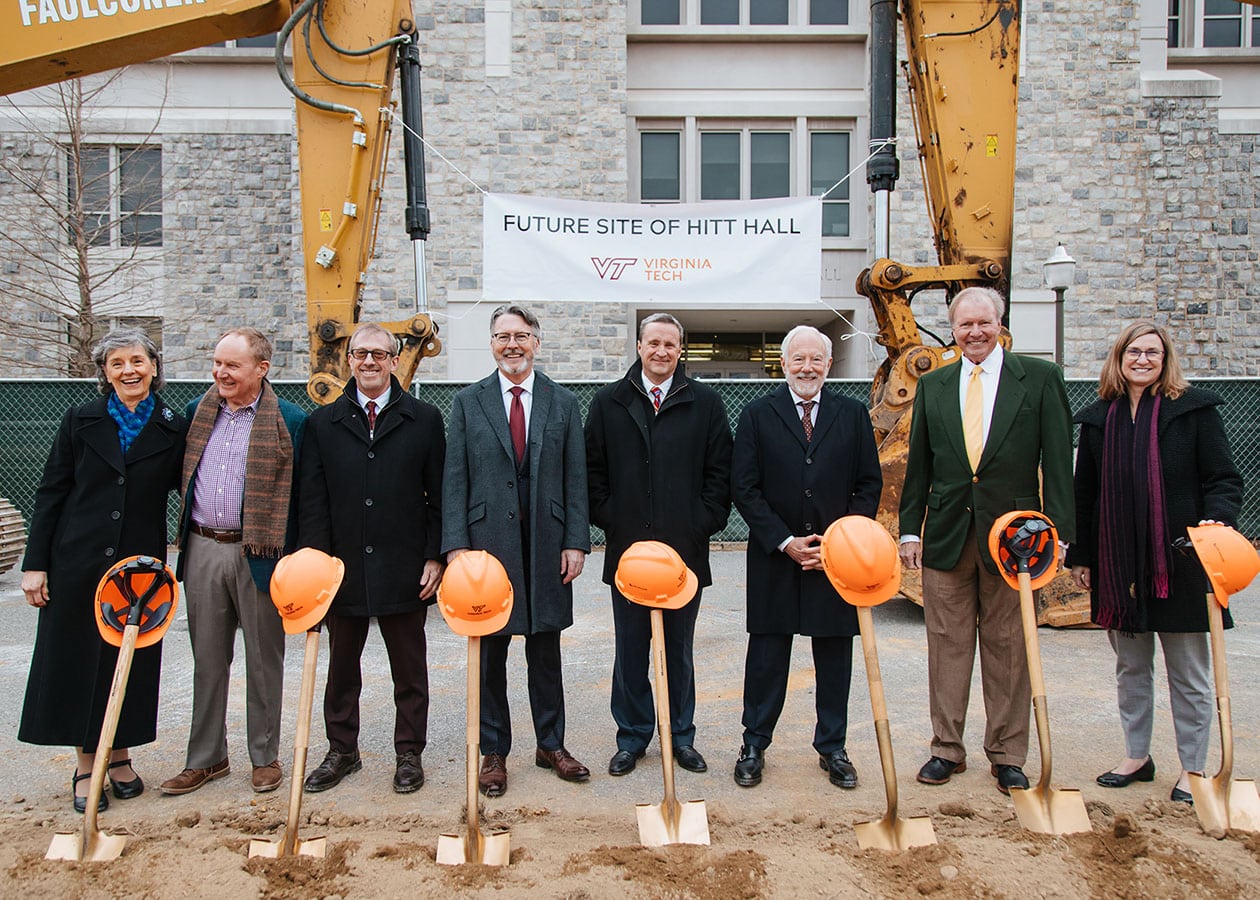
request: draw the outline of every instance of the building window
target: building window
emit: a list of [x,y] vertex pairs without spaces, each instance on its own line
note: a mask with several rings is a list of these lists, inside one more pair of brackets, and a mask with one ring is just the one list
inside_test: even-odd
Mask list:
[[845,178],[850,168],[851,133],[838,121],[809,122],[801,119],[793,121],[759,120],[738,128],[738,123],[706,123],[703,119],[685,127],[675,119],[640,122],[638,170],[639,200],[643,202],[684,202],[773,198],[810,195],[822,198],[822,236],[848,238],[851,234],[850,186]]
[[699,0],[698,4],[684,3],[679,0],[638,0],[640,23],[644,25],[726,26],[827,25],[849,25],[849,0]]
[[810,25],[847,25],[849,21],[847,0],[810,0]]
[[791,146],[791,134],[784,132],[752,132],[750,136],[750,198],[755,199],[791,196],[790,164]]
[[740,132],[705,132],[700,135],[700,200],[721,200],[740,199],[741,168],[740,163]]
[[700,9],[701,25],[738,25],[740,21],[740,0],[701,0]]
[[679,201],[681,197],[680,156],[680,134],[676,132],[645,132],[640,135],[640,197],[642,201]]
[[73,244],[80,219],[75,211],[81,206],[83,235],[88,247],[162,247],[162,168],[161,149],[157,147],[113,145],[79,145],[77,157],[72,148],[67,148],[69,239]]
[[202,45],[207,47],[232,48],[254,48],[275,49],[278,34],[273,32],[264,35],[221,41]]
[[1260,9],[1231,0],[1168,0],[1168,47],[1231,48],[1260,48]]
[[810,195],[823,197],[822,226],[824,236],[836,237],[849,236],[850,230],[849,180],[838,184],[848,172],[850,167],[849,144],[850,135],[846,132],[817,131],[810,134]]

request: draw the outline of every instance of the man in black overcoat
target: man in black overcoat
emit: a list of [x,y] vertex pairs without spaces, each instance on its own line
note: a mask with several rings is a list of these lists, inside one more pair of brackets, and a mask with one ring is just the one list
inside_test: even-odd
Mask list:
[[750,528],[747,549],[747,629],[749,634],[744,684],[743,743],[734,772],[735,783],[749,788],[761,782],[764,756],[785,701],[793,635],[810,635],[816,674],[816,724],[813,745],[832,784],[846,788],[857,787],[857,773],[846,752],[848,704],[852,663],[852,638],[858,631],[856,613],[836,592],[821,569],[821,535],[832,521],[846,515],[875,516],[882,487],[882,475],[869,416],[864,405],[823,388],[831,363],[831,340],[811,326],[797,326],[787,333],[781,347],[786,384],[744,407],[736,431],[732,473],[733,501]]
[[[683,326],[671,315],[660,313],[647,316],[639,326],[638,359],[620,381],[602,388],[592,402],[585,427],[591,522],[605,530],[607,540],[603,579],[611,588],[616,639],[610,708],[617,725],[617,750],[608,767],[612,776],[631,772],[654,734],[656,717],[648,671],[650,648],[650,611],[622,597],[613,581],[622,553],[635,541],[656,540],[670,545],[698,577],[700,588],[710,585],[709,538],[725,527],[730,512],[729,481],[732,440],[728,419],[721,399],[713,389],[688,378],[679,362],[683,344]],[[702,593],[698,590],[693,601],[680,609],[663,611],[674,758],[687,770],[703,773],[708,765],[694,746],[695,685],[692,654],[694,630]]]
[[363,324],[349,340],[349,363],[353,376],[340,398],[310,414],[300,469],[299,545],[314,547],[343,560],[346,574],[325,620],[329,636],[329,667],[323,707],[329,750],[322,763],[304,780],[307,793],[327,790],[361,767],[358,741],[362,680],[360,662],[371,618],[376,618],[385,645],[394,685],[396,766],[393,791],[410,794],[424,784],[421,756],[426,744],[429,701],[425,624],[428,601],[433,598],[443,570],[440,551],[442,474],[445,455],[444,421],[436,407],[413,398],[393,375],[398,365],[398,341],[381,325]]

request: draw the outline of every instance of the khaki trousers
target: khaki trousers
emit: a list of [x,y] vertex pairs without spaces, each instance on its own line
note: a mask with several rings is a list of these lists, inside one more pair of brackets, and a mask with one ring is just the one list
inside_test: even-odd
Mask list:
[[968,534],[960,560],[952,570],[923,569],[924,618],[927,632],[930,714],[933,730],[931,754],[957,763],[967,758],[963,738],[978,637],[986,722],[984,750],[991,763],[1023,767],[1027,757],[1031,695],[1022,631],[1018,593],[984,567],[973,528]]
[[226,719],[229,679],[238,624],[243,634],[245,651],[248,751],[253,766],[265,766],[278,760],[283,687],[284,633],[280,616],[267,594],[257,588],[239,543],[221,544],[200,535],[190,534],[185,551],[187,558],[185,569],[186,609],[194,660],[193,710],[186,764],[188,768],[208,768],[228,758]]

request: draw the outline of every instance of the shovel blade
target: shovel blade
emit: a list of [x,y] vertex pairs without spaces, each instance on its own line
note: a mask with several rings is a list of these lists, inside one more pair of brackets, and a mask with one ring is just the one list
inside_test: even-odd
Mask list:
[[52,860],[83,861],[109,861],[117,858],[122,854],[127,838],[122,835],[111,835],[98,831],[93,834],[85,835],[81,832],[67,833],[56,833],[44,858]]
[[285,855],[302,856],[313,858],[324,858],[326,854],[326,838],[322,837],[297,841],[293,854],[283,854],[283,841],[273,841],[262,839],[251,839],[248,853],[248,857],[273,858],[280,858]]
[[1214,837],[1221,838],[1230,829],[1254,832],[1260,831],[1260,799],[1253,779],[1239,779],[1227,782],[1217,777],[1208,777],[1191,774],[1190,783],[1196,814],[1205,832]]
[[439,865],[460,865],[468,863],[476,863],[493,866],[506,866],[510,864],[510,832],[502,831],[488,835],[478,832],[478,840],[468,840],[465,835],[445,833],[439,836],[436,860]]
[[855,830],[861,849],[876,849],[888,851],[902,851],[913,847],[933,845],[937,843],[930,817],[919,817],[890,819],[886,817],[880,820],[855,824]]
[[1090,832],[1092,828],[1080,791],[1075,789],[1063,789],[1032,787],[1028,789],[1011,788],[1010,793],[1021,826],[1030,831],[1047,834],[1066,834]]
[[650,848],[675,844],[710,845],[710,837],[704,800],[694,800],[674,804],[673,816],[664,802],[656,804],[636,804],[636,810],[641,844]]

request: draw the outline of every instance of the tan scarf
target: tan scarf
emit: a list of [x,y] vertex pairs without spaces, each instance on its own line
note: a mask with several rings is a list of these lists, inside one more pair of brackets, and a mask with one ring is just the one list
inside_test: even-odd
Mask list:
[[[242,511],[243,553],[255,557],[279,558],[284,550],[293,473],[293,451],[292,440],[280,411],[277,398],[269,383],[264,379],[255,419],[251,429],[247,453]],[[187,433],[180,494],[190,503],[189,488],[219,414],[221,400],[216,386],[212,386],[200,400]]]

